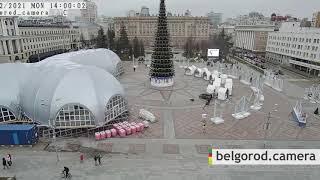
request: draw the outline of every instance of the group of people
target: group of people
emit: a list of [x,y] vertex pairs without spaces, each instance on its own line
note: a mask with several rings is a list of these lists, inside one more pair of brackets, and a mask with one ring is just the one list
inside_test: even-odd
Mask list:
[[3,169],[7,169],[5,168],[9,169],[10,166],[11,168],[12,164],[12,158],[11,154],[7,154],[7,156],[2,158],[3,165]]

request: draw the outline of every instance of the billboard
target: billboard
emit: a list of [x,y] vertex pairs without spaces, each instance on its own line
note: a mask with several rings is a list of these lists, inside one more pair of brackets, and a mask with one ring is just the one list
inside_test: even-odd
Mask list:
[[206,56],[211,57],[219,57],[219,49],[208,49],[208,55]]

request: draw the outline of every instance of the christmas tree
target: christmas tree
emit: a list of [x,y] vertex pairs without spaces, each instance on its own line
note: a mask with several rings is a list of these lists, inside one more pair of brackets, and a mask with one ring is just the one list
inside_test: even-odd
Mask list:
[[172,81],[172,79],[175,74],[174,69],[174,65],[172,59],[173,55],[172,50],[170,46],[169,33],[168,31],[167,20],[165,2],[165,0],[161,0],[158,20],[158,24],[157,31],[155,36],[155,40],[154,51],[152,55],[152,59],[150,69],[150,75],[152,79],[163,79],[167,81],[168,80]]

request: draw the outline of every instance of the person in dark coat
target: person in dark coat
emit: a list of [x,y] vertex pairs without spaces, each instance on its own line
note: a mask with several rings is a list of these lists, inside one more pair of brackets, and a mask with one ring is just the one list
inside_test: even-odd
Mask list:
[[98,154],[98,158],[97,156],[99,165],[101,165],[101,157],[102,159],[101,154]]
[[97,166],[97,161],[98,159],[97,155],[94,156],[95,166]]
[[6,169],[10,168],[8,167],[6,159],[3,157],[2,162],[3,160],[3,169],[8,168]]

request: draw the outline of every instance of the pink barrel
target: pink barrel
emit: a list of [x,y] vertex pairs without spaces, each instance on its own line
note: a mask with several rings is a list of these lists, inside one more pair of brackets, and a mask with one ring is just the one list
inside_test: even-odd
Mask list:
[[114,128],[117,132],[121,129],[123,128],[120,126],[118,126]]
[[111,132],[112,137],[116,137],[117,135],[117,130],[116,129],[112,129],[110,130]]
[[114,125],[113,123],[113,128],[119,127],[118,126],[118,124],[116,122]]
[[137,123],[134,122],[130,123],[130,125],[137,125],[135,124]]
[[117,129],[116,129],[118,134],[120,134],[120,131],[123,130],[121,127]]
[[127,135],[130,135],[131,133],[131,128],[130,127],[126,127],[125,130]]
[[126,124],[129,122],[127,121],[122,122],[125,124]]
[[133,134],[137,133],[135,132],[137,131],[135,126],[130,126],[131,130],[131,133]]
[[144,124],[142,123],[138,123],[139,128],[140,126],[140,131],[143,131],[144,129]]
[[101,138],[101,139],[105,139],[106,137],[106,135],[104,131],[102,131],[100,132]]
[[100,140],[101,138],[100,132],[96,132],[95,134],[95,138],[96,140]]
[[123,129],[122,128],[119,132],[120,137],[125,137],[126,135],[126,131]]
[[111,131],[110,130],[106,130],[105,132],[106,136],[106,138],[111,138]]
[[141,130],[140,126],[139,125],[135,125],[137,133],[138,132],[142,131]]

